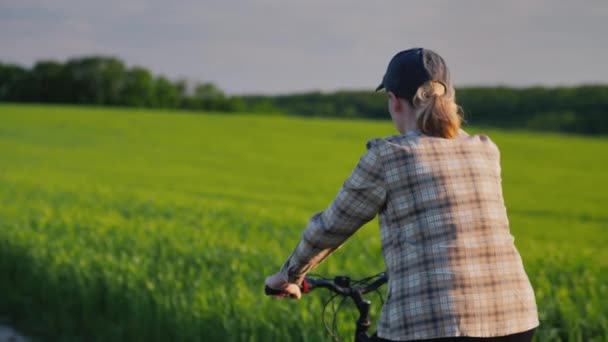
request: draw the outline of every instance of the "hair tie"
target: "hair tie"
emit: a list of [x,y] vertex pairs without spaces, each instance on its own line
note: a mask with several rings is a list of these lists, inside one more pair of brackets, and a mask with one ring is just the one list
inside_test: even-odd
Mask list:
[[[432,97],[433,96],[442,96],[446,94],[447,92],[447,88],[446,84],[440,81],[433,81],[435,80],[431,81],[431,85],[433,89]],[[436,84],[440,84],[442,86],[443,90],[444,91],[438,91],[438,90],[435,86]]]

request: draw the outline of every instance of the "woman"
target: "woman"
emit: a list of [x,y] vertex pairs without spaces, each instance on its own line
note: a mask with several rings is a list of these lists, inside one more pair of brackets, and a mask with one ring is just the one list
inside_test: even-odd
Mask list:
[[359,228],[379,214],[382,248],[389,278],[387,299],[378,322],[376,339],[380,341],[441,340],[530,341],[538,324],[537,310],[533,291],[510,233],[501,187],[500,160],[498,147],[485,135],[470,136],[460,129],[461,119],[448,69],[443,59],[436,53],[426,49],[416,48],[400,52],[392,58],[378,90],[385,88],[388,98],[388,110],[400,135],[370,140],[365,153],[331,205],[324,211],[313,216],[296,248],[279,273],[267,278],[266,285],[285,292],[297,298],[301,296],[299,286],[306,274],[337,248]]

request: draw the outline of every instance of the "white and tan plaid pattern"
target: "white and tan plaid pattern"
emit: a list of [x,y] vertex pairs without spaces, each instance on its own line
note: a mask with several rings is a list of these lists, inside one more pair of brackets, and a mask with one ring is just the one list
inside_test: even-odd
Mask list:
[[295,250],[282,268],[282,273],[292,282],[301,282],[305,275],[363,225],[379,214],[382,247],[389,279],[388,288],[389,294],[378,323],[378,336],[392,340],[426,339],[455,336],[471,336],[486,337],[507,335],[532,329],[539,324],[533,291],[510,233],[501,187],[499,148],[484,135],[469,136],[463,131],[456,139],[444,139],[426,136],[415,130],[402,135],[370,140],[367,150],[329,208],[313,216]]

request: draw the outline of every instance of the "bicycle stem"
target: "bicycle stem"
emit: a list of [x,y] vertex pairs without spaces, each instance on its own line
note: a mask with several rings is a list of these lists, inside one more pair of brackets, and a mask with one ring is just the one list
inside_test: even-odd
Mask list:
[[360,291],[353,291],[351,297],[354,301],[360,314],[360,315],[356,323],[356,333],[357,335],[361,334],[366,336],[368,330],[371,324],[369,320],[369,313],[371,302],[363,297]]

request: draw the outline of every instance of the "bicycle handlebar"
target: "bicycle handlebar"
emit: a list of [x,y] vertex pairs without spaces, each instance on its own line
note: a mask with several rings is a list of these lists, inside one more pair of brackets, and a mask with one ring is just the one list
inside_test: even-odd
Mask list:
[[[351,278],[344,276],[336,276],[333,280],[322,278],[306,277],[300,287],[303,294],[307,293],[316,288],[326,288],[337,294],[344,296],[351,296],[355,293],[364,294],[374,291],[387,282],[388,278],[386,272],[383,272],[377,275],[378,279],[377,279],[371,283],[361,286],[355,285],[351,286]],[[278,296],[287,294],[284,291],[275,289],[265,286],[265,294],[271,296]]]
[[349,277],[341,276],[336,276],[333,280],[325,279],[306,278],[305,280],[308,284],[308,291],[304,292],[305,293],[316,288],[326,288],[337,294],[344,296],[352,296],[356,291],[360,294],[365,294],[374,291],[387,282],[388,278],[387,274],[385,272],[378,274],[378,279],[371,283],[360,286],[356,284],[351,286],[351,280]]
[[[338,295],[351,298],[354,302],[359,312],[359,317],[356,322],[355,341],[369,341],[369,337],[367,331],[371,324],[368,318],[371,302],[363,297],[364,294],[375,291],[389,280],[386,272],[382,272],[374,276],[359,280],[352,281],[350,277],[344,276],[336,276],[333,280],[321,277],[313,277],[309,276],[304,279],[300,288],[303,294],[305,294],[317,288],[326,288],[335,293],[326,303],[321,316],[325,317],[325,309],[332,299]],[[323,323],[331,336],[337,341],[339,340],[335,332],[335,315],[337,312],[334,308],[333,330],[327,323],[323,317]],[[266,295],[279,296],[283,297],[288,294],[281,290],[277,290],[266,286],[265,291]]]

